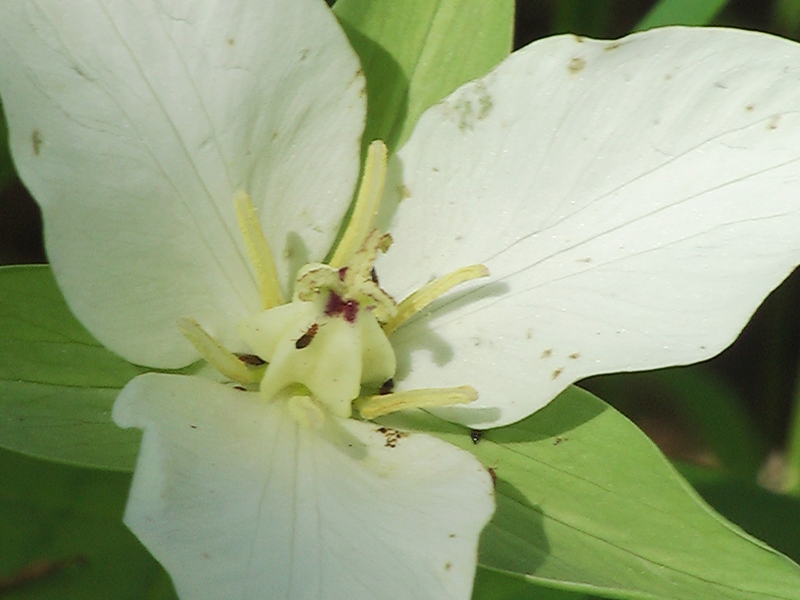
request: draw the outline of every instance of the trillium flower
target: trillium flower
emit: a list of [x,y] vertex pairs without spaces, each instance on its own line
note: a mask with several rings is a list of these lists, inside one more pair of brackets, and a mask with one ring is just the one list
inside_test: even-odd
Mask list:
[[179,368],[205,358],[213,377],[148,373],[129,382],[113,407],[116,423],[145,430],[125,521],[168,570],[182,598],[469,598],[475,568],[478,536],[493,510],[491,477],[471,455],[421,433],[397,431],[370,419],[416,406],[477,429],[509,424],[537,411],[573,382],[592,374],[684,364],[712,356],[730,343],[764,296],[793,269],[800,254],[800,121],[800,51],[795,44],[761,34],[719,30],[663,29],[607,43],[566,36],[541,40],[514,54],[481,80],[465,85],[423,115],[408,143],[388,161],[379,141],[370,146],[353,214],[336,242],[357,183],[366,91],[359,62],[325,3],[310,0],[168,3],[117,1],[88,6],[12,0],[0,8],[0,85],[18,171],[42,207],[52,268],[72,310],[102,343],[132,362],[160,369]]

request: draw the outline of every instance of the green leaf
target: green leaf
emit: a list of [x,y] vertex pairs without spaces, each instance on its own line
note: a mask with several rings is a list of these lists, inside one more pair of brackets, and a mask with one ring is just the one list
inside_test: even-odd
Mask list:
[[792,414],[788,435],[787,463],[783,477],[782,488],[789,493],[795,496],[800,496],[800,375],[797,380],[793,401]]
[[121,518],[131,478],[121,473],[106,473],[50,464],[0,450],[0,507],[3,517],[0,521],[0,538],[2,545],[0,556],[0,596],[5,600],[105,600],[111,598],[122,600],[172,600],[176,598],[167,575],[122,523]]
[[364,139],[366,144],[375,139],[383,139],[391,150],[397,148],[409,135],[421,113],[464,83],[481,76],[508,55],[512,47],[514,8],[513,0],[339,0],[333,8],[360,58],[367,79],[368,101],[368,119]]
[[523,576],[507,573],[478,565],[473,591],[472,600],[583,600],[594,597],[556,589],[546,588],[528,580]]
[[784,36],[797,38],[793,34],[800,28],[800,0],[774,0],[772,11],[772,17],[769,29]]
[[119,389],[144,370],[123,360],[100,345],[70,313],[48,267],[42,266],[0,267],[0,381],[0,446],[49,460],[106,469],[132,470],[141,436],[138,430],[121,430],[110,420],[110,410]]
[[608,37],[609,23],[614,13],[613,6],[614,0],[593,0],[589,3],[585,0],[558,0],[554,3],[551,30],[555,34],[569,33],[601,39]]
[[729,0],[660,0],[655,5],[635,27],[633,31],[640,31],[657,27],[676,25],[701,26],[710,24],[714,18],[727,4]]
[[770,492],[752,482],[740,480],[710,469],[684,464],[677,464],[678,469],[707,502],[721,514],[771,546],[796,561],[800,561],[800,499]]
[[619,407],[628,407],[632,411],[642,396],[662,398],[669,407],[674,406],[680,415],[685,418],[713,454],[719,459],[726,470],[745,479],[755,479],[766,456],[766,444],[749,414],[744,400],[737,390],[704,364],[685,367],[678,367],[643,373],[629,373],[609,375],[593,378],[590,388],[601,397]]
[[464,431],[431,418],[405,417],[402,425],[430,430],[444,439],[469,450],[496,473],[498,510],[481,538],[480,562],[483,566],[527,575],[541,584],[621,598],[701,600],[796,599],[800,597],[800,566],[732,525],[706,505],[642,432],[618,412],[588,393],[573,387],[537,414],[515,425],[487,432],[476,446]]
[[658,373],[658,381],[670,391],[678,403],[681,412],[687,416],[728,471],[754,481],[765,458],[765,444],[748,413],[745,401],[735,388],[703,365],[682,368],[667,369]]

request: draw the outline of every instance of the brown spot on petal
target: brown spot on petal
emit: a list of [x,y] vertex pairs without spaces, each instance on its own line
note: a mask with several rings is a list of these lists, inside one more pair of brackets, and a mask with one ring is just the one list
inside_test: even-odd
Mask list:
[[407,437],[408,434],[392,428],[382,426],[382,427],[377,428],[376,432],[381,433],[385,436],[386,440],[385,446],[391,448],[395,448],[401,438]]
[[43,139],[41,133],[38,129],[34,129],[31,135],[32,149],[35,156],[39,156],[41,148],[43,143]]
[[575,57],[571,59],[568,65],[568,70],[572,75],[576,75],[584,69],[586,65],[586,61],[580,57]]
[[487,471],[488,471],[491,477],[492,481],[494,487],[496,487],[497,481],[497,477],[495,469],[491,467],[487,467]]

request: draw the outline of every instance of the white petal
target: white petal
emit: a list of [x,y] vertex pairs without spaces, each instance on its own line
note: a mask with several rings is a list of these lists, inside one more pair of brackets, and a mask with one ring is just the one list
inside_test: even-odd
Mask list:
[[762,299],[790,273],[800,258],[800,45],[750,31],[677,29],[649,31],[614,42],[599,42],[567,36],[542,40],[513,55],[486,78],[463,87],[424,115],[409,142],[399,154],[404,198],[388,227],[396,242],[377,268],[383,283],[399,299],[431,278],[470,264],[485,263],[492,276],[454,291],[393,336],[403,388],[473,384],[481,398],[471,407],[440,411],[441,416],[479,427],[507,424],[538,410],[572,382],[593,374],[684,364],[710,357],[731,343]]
[[129,360],[153,366],[181,366],[197,356],[175,327],[176,318],[189,315],[230,344],[237,321],[260,306],[234,212],[233,197],[237,190],[248,191],[261,211],[261,219],[287,285],[290,280],[288,266],[324,256],[348,206],[359,167],[359,147],[365,113],[364,82],[356,56],[328,8],[319,0],[154,1],[77,2],[8,0],[0,9],[0,92],[8,119],[13,155],[21,176],[43,209],[47,250],[59,283],[76,315],[103,343]]
[[255,599],[340,600],[469,598],[477,556],[478,535],[494,510],[492,483],[485,469],[468,453],[424,434],[403,434],[371,424],[349,420],[333,420],[339,434],[334,445],[315,431],[300,426],[286,414],[284,402],[263,402],[256,393],[241,392],[198,378],[149,374],[135,379],[123,390],[113,409],[117,424],[144,428],[144,437],[124,521],[169,571],[180,596],[194,600]]

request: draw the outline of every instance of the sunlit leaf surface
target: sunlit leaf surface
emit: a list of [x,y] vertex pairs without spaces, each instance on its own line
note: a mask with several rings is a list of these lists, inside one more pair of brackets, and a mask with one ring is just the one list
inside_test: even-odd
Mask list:
[[70,313],[47,266],[0,268],[0,384],[0,446],[42,458],[79,465],[118,470],[132,470],[138,449],[139,433],[133,430],[124,431],[112,423],[109,411],[120,388],[142,370],[118,357],[101,346]]
[[368,85],[368,120],[364,140],[383,139],[391,149],[398,147],[410,134],[420,114],[462,84],[484,74],[511,51],[514,11],[514,3],[509,0],[486,2],[482,0],[339,0],[333,8],[362,62]]

